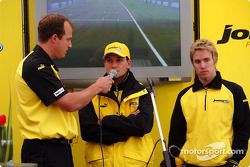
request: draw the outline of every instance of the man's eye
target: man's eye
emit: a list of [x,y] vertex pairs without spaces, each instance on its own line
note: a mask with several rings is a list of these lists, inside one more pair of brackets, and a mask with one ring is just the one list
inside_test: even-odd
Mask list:
[[203,61],[208,62],[210,61],[210,59],[206,59]]

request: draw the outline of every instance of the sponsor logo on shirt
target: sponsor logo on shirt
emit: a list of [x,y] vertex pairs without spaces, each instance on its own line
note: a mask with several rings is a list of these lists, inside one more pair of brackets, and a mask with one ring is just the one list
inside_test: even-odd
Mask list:
[[40,67],[39,65],[38,70],[40,70],[46,67],[45,66],[44,64],[40,64]]
[[136,102],[130,102],[130,104],[128,105],[133,106],[138,106],[138,103]]
[[55,96],[57,97],[58,96],[65,91],[63,87],[59,89],[55,92],[54,93]]
[[225,103],[225,104],[229,103],[229,100],[218,99],[214,99],[213,103],[214,102],[218,102]]
[[108,104],[106,103],[103,104],[99,106],[103,108],[108,106]]

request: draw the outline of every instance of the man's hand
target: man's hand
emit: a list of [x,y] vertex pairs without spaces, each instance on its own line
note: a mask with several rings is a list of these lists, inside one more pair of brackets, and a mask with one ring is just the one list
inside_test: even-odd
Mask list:
[[105,93],[109,92],[112,86],[112,85],[114,82],[113,80],[108,77],[110,76],[107,76],[103,77],[99,77],[97,81],[95,83],[100,90],[100,92]]

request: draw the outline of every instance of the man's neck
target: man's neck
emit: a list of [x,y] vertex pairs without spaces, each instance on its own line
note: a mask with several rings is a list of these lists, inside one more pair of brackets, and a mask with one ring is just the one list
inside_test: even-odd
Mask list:
[[38,43],[38,44],[47,54],[51,59],[53,59],[53,55],[52,57],[53,54],[53,51],[50,46],[51,45],[49,45],[45,43]]
[[116,78],[114,78],[115,85],[118,85],[126,81],[127,78],[129,74],[129,71],[127,71],[128,72],[123,75],[123,76]]
[[216,76],[216,74],[212,77],[207,79],[203,79],[199,78],[200,82],[202,83],[203,87],[205,87],[213,81]]

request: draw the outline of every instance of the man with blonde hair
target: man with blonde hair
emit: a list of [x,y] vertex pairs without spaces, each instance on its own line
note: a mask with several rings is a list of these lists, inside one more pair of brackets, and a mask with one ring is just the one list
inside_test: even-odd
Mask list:
[[215,68],[218,60],[218,53],[213,43],[205,38],[194,42],[191,47],[190,52],[190,58],[195,71],[195,77],[194,84],[186,88],[179,93],[177,98],[171,120],[168,145],[173,167],[184,164],[188,167],[205,166],[205,167],[212,166],[237,167],[239,162],[245,157],[248,147],[248,142],[250,131],[250,114],[248,101],[242,88],[242,87],[235,83],[222,79],[220,72]]

